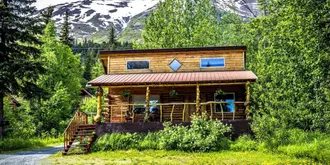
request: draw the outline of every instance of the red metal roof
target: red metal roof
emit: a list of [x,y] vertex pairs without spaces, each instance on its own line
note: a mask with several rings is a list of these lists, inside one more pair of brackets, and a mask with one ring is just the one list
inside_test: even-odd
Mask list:
[[254,81],[258,78],[253,72],[249,71],[218,71],[214,72],[185,72],[163,73],[145,73],[123,74],[117,74],[103,75],[87,83],[92,86],[107,85],[119,85],[142,84],[151,84],[156,83],[160,84],[183,83],[190,83],[213,82],[226,82],[231,81],[229,82],[242,81]]

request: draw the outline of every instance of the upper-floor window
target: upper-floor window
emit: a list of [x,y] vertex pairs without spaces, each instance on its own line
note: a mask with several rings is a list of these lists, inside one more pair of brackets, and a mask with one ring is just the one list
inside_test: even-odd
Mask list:
[[225,67],[225,58],[201,58],[200,61],[200,68],[221,68]]
[[139,69],[150,69],[150,61],[148,60],[138,60],[134,61],[132,60],[130,61],[126,61],[126,65],[128,70]]

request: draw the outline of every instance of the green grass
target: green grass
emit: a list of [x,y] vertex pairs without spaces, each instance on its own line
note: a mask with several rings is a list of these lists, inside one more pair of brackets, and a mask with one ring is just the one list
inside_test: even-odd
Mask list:
[[126,151],[121,150],[117,151],[95,152],[90,154],[84,155],[75,155],[63,156],[59,153],[48,158],[42,163],[47,164],[113,164],[149,164],[153,165],[158,164],[224,164],[238,165],[261,164],[318,164],[310,159],[302,158],[297,158],[280,154],[258,152],[258,151],[239,152],[229,151],[218,152],[200,153],[194,153],[178,151],[150,150],[141,151],[135,150],[130,150]]
[[29,138],[25,139],[21,138],[6,138],[0,141],[0,153],[7,153],[21,151],[35,149],[43,148],[44,147],[57,146],[63,144],[63,138],[61,137],[59,138],[42,138],[44,139],[38,138]]

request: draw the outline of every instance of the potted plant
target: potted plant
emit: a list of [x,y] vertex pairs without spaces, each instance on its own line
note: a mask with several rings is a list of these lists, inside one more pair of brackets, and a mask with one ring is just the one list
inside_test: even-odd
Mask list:
[[126,89],[125,89],[120,92],[120,96],[121,96],[128,99],[131,95],[130,91]]
[[178,92],[174,89],[169,92],[170,97],[174,97],[178,95]]
[[220,97],[225,95],[225,92],[223,90],[219,89],[215,91],[215,96],[220,96]]

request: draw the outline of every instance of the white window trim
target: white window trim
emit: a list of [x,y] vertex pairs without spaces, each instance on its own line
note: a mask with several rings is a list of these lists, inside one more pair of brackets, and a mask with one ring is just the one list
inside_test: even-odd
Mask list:
[[[150,60],[126,60],[126,70],[150,70]],[[148,61],[148,68],[146,69],[147,68],[139,69],[128,69],[127,64],[128,62],[132,62],[133,61]]]
[[[211,58],[213,57],[209,58],[200,58],[200,68],[225,68],[226,64],[226,62],[225,57],[217,57]],[[202,67],[202,59],[223,59],[224,61],[224,66],[209,67]]]
[[[235,101],[236,101],[235,97],[236,99],[235,92],[225,92],[225,94],[233,94],[234,98],[233,109],[235,110],[232,112],[222,112],[225,113],[235,113],[236,109]],[[216,104],[214,106],[214,113],[218,113],[216,114],[221,113],[222,113],[220,109],[220,112],[216,112]],[[214,101],[216,102],[216,96],[214,92]]]

